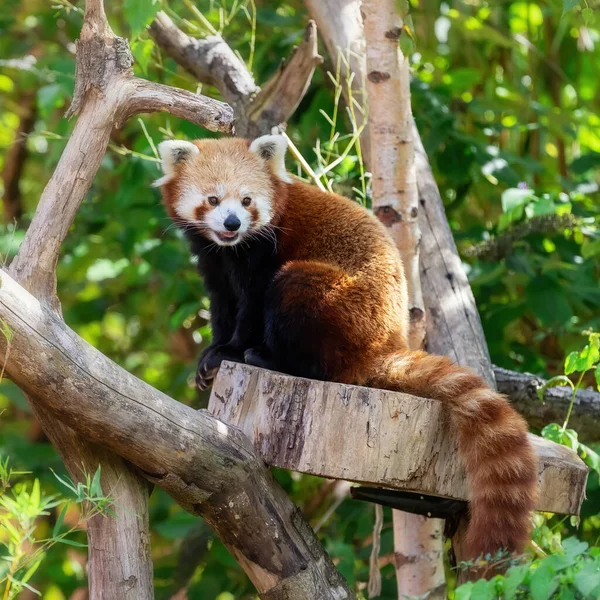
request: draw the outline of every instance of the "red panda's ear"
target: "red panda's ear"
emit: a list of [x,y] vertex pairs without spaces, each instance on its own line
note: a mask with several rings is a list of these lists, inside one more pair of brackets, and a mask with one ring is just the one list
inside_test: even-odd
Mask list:
[[176,165],[199,153],[198,147],[191,142],[182,140],[168,140],[162,142],[158,145],[158,149],[161,159],[162,168],[164,176],[154,182],[152,186],[158,187],[168,182],[172,177],[174,173]]
[[285,155],[287,148],[287,142],[284,136],[280,135],[264,135],[254,140],[250,145],[249,150],[259,156],[271,165],[273,172],[282,180],[288,182],[292,182],[285,168]]

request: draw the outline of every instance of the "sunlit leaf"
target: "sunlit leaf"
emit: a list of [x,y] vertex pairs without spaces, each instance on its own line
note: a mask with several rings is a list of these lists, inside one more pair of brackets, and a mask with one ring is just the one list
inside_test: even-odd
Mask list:
[[54,536],[52,537],[57,537],[59,533],[63,523],[64,519],[65,516],[69,507],[69,503],[65,503],[65,504],[58,517],[54,526],[52,535]]
[[135,36],[143,30],[149,24],[160,9],[160,3],[156,0],[125,0],[123,6],[125,15],[128,23],[131,29],[132,36]]

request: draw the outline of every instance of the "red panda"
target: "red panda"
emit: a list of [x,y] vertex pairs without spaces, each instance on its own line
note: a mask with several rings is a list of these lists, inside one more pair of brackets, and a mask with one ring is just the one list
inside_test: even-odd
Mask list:
[[162,142],[159,146],[165,176],[158,180],[167,212],[186,232],[210,298],[213,341],[200,357],[196,383],[202,388],[209,385],[222,359],[241,361],[299,376],[399,391],[444,402],[467,471],[470,493],[467,547],[472,558],[502,549],[521,553],[528,539],[538,491],[537,458],[527,436],[527,425],[503,396],[491,390],[480,377],[444,357],[409,350],[407,339],[409,322],[406,283],[400,256],[383,225],[355,202],[291,178],[285,171],[286,140],[281,136],[267,135],[252,141],[237,139]]

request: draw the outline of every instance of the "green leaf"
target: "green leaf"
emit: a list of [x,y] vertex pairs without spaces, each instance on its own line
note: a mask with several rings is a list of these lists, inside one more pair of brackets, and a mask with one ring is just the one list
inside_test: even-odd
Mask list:
[[479,579],[473,586],[471,591],[470,600],[493,600],[497,597],[496,590],[496,580],[494,579],[488,581],[484,579]]
[[[600,166],[600,152],[588,152],[573,160],[570,166],[570,169],[574,174],[579,175],[583,174]],[[589,9],[584,9],[583,13]]]
[[541,434],[543,438],[553,441],[557,443],[562,444],[562,429],[557,423],[552,423],[547,425],[542,429]]
[[455,600],[471,600],[471,593],[474,586],[473,582],[468,582],[458,587],[455,591]]
[[595,372],[594,372],[597,385],[599,392],[600,390],[600,365],[599,363],[596,367]]
[[409,2],[408,0],[397,0],[395,1],[396,7],[396,9],[399,15],[404,19],[405,16],[409,14],[410,7]]
[[[44,554],[34,561],[34,562],[27,570],[22,577],[19,578],[19,584],[26,584],[35,573],[40,565],[44,557]],[[27,586],[30,590],[29,586]]]
[[581,252],[584,259],[587,259],[600,253],[600,239],[589,241],[587,238],[581,246]]
[[587,7],[582,10],[582,17],[586,26],[589,25],[593,24],[595,21],[595,17],[593,9],[589,7]]
[[416,49],[415,40],[412,30],[409,26],[403,27],[398,41],[399,45],[401,51],[404,56],[409,57],[414,53]]
[[555,214],[557,209],[557,205],[549,198],[544,197],[536,200],[530,204],[526,208],[526,212],[529,219],[536,216],[541,216],[551,214]]
[[587,564],[578,572],[575,574],[574,581],[575,586],[580,593],[586,598],[592,598],[591,594],[594,589],[599,586],[600,578],[600,562],[597,558],[595,561]]
[[[594,367],[600,360],[600,350],[598,346],[598,337],[593,337],[590,341],[577,355],[577,357],[574,363],[570,362],[569,366],[574,368],[574,371],[580,372],[584,372]],[[571,353],[568,358],[574,353]]]
[[101,466],[98,466],[93,478],[92,482],[90,486],[90,495],[95,498],[101,498],[103,495],[100,478],[101,478]]
[[567,557],[571,559],[581,555],[588,549],[589,545],[588,543],[579,540],[575,537],[571,537],[564,539],[561,543]]
[[51,469],[50,469],[56,479],[66,487],[72,491],[76,494],[77,494],[77,490],[72,483],[64,479],[59,476]]
[[530,281],[526,289],[526,300],[528,307],[542,325],[550,327],[564,325],[568,323],[573,315],[573,310],[569,301],[569,297],[565,288],[551,278],[546,276],[538,276]]
[[40,507],[41,496],[40,485],[39,480],[36,478],[33,483],[32,491],[31,493],[30,500],[32,507],[36,508],[36,509]]
[[579,453],[582,459],[586,464],[589,467],[600,475],[600,455],[590,448],[584,444],[579,443]]
[[534,196],[533,190],[529,189],[509,188],[502,193],[501,201],[503,212],[508,213],[517,207],[522,206],[529,202]]
[[67,511],[69,506],[67,502],[58,517],[56,522],[54,526],[52,535],[53,537],[57,537],[64,520]]
[[160,3],[155,0],[125,0],[123,5],[126,19],[130,27],[132,36],[135,37],[151,22],[160,8]]
[[147,70],[152,57],[153,45],[152,40],[140,40],[131,44],[131,50],[136,62],[144,74],[147,74]]
[[564,365],[564,370],[566,375],[571,374],[576,371],[577,361],[579,356],[579,352],[573,351],[566,357]]
[[562,585],[560,589],[559,594],[558,600],[576,600],[576,596],[574,591],[570,586]]
[[505,600],[513,600],[516,596],[517,591],[528,572],[530,567],[529,565],[523,565],[519,566],[511,567],[508,571],[504,579],[503,586],[504,584],[504,596]]
[[60,539],[56,539],[57,543],[61,543],[67,545],[82,548],[87,548],[87,544],[83,544],[66,538],[58,538]]
[[542,564],[532,573],[530,586],[531,598],[534,600],[548,600],[559,585],[554,576],[554,570],[549,566]]
[[563,11],[561,16],[564,16],[567,12],[573,8],[578,5],[580,0],[563,0]]

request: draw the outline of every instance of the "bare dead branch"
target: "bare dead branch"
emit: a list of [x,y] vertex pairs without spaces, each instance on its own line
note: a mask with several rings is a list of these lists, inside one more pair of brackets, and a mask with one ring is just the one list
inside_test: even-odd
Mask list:
[[[266,466],[244,434],[203,411],[197,411],[173,400],[126,372],[70,330],[61,318],[40,303],[4,272],[0,272],[0,314],[13,334],[6,372],[35,401],[91,441],[103,445],[136,465],[150,481],[162,487],[185,509],[206,519],[247,573],[263,598],[270,600],[298,600],[355,598],[335,568],[311,529],[284,491],[277,485]],[[0,342],[0,351],[5,352],[5,339]]]
[[172,58],[201,82],[213,85],[219,90],[225,101],[233,107],[237,117],[245,113],[245,106],[260,90],[247,68],[221,36],[210,35],[203,39],[197,39],[183,33],[164,12],[160,11],[151,25],[149,30],[152,36],[160,47]]
[[234,115],[230,106],[211,98],[168,86],[163,85],[137,78],[135,78],[128,82],[128,87],[131,94],[124,109],[127,117],[141,113],[166,112],[207,129],[227,132],[231,132]]
[[302,42],[287,60],[283,61],[276,73],[267,81],[252,101],[248,109],[248,118],[257,132],[269,131],[273,124],[285,123],[294,112],[309,87],[316,66],[322,63],[323,59],[318,53],[317,38],[317,28],[314,21],[309,21]]
[[318,53],[316,27],[313,21],[308,23],[303,40],[262,89],[255,83],[252,75],[246,66],[220,36],[211,35],[203,39],[196,39],[182,32],[165,13],[159,12],[149,31],[159,46],[172,58],[201,82],[214,85],[233,108],[236,116],[236,133],[241,136],[250,137],[271,133],[272,128],[284,125],[297,107],[309,86],[315,67],[323,61]]
[[[550,423],[562,423],[570,403],[572,391],[570,387],[552,387],[545,390],[543,396],[543,404],[538,397],[537,392],[547,381],[528,373],[520,373],[493,366],[498,391],[508,396],[512,404],[527,420],[532,427],[539,429]],[[569,421],[571,427],[577,431],[582,442],[588,443],[600,441],[600,393],[589,389],[581,389],[576,392],[574,408]]]
[[[98,169],[107,147],[112,129],[134,114],[166,110],[212,130],[231,131],[233,124],[233,112],[226,104],[201,96],[134,78],[131,70],[132,58],[126,40],[115,37],[111,30],[102,38],[89,37],[78,43],[77,76],[71,114],[79,113],[78,120],[57,167],[41,196],[36,213],[23,241],[20,251],[11,266],[11,272],[24,286],[58,311],[55,270],[61,246]],[[96,22],[91,30],[101,28]]]
[[419,190],[419,221],[422,232],[420,259],[422,287],[427,315],[427,349],[433,353],[447,355],[459,364],[472,367],[490,386],[495,387],[490,357],[474,297],[460,259],[446,216],[444,206],[416,125],[413,123],[415,146],[415,157]]

